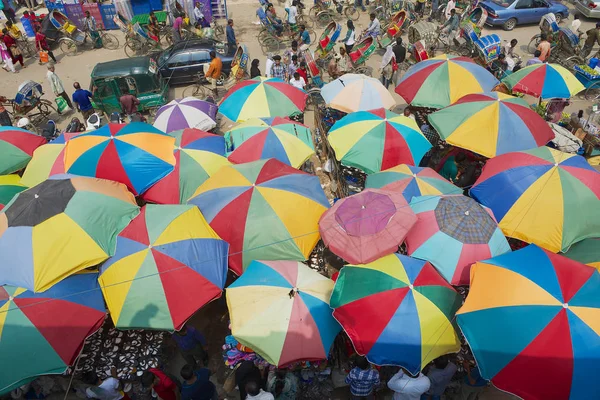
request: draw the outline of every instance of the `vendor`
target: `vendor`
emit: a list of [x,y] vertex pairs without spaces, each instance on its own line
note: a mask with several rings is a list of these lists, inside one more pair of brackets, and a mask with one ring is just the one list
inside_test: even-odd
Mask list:
[[460,153],[448,157],[445,162],[441,170],[440,171],[440,175],[449,181],[454,183],[457,179],[459,169],[459,165],[465,161],[466,157],[464,153],[460,152]]

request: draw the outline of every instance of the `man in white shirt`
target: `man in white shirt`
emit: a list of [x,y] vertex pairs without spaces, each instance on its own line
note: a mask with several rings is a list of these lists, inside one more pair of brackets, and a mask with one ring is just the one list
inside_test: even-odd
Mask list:
[[370,21],[371,21],[365,33],[370,36],[377,37],[380,33],[381,29],[381,25],[379,20],[377,19],[375,14],[371,12],[370,17]]
[[445,16],[447,21],[450,18],[452,9],[455,9],[455,4],[456,4],[454,0],[448,0],[447,7],[446,5]]
[[47,78],[49,82],[51,88],[53,92],[56,97],[60,96],[64,99],[69,107],[73,110],[73,106],[70,97],[66,93],[61,80],[55,72],[55,68],[53,64],[49,63],[48,66]]
[[290,25],[294,25],[298,22],[296,20],[298,13],[295,0],[286,10],[288,12],[288,16],[287,21]]
[[259,384],[253,381],[249,381],[245,386],[246,391],[247,395],[246,400],[274,400],[274,396],[271,393],[267,392],[260,388]]
[[268,78],[272,78],[271,70],[274,63],[272,56],[268,55],[265,63],[266,69],[266,77]]
[[570,26],[571,31],[576,34],[578,34],[580,33],[579,29],[581,25],[581,22],[579,18],[579,15],[575,14],[574,16],[574,20],[572,22]]
[[86,397],[102,400],[119,400],[124,397],[119,380],[116,377],[116,371],[115,367],[111,367],[111,376],[110,376],[104,380],[99,379],[95,372],[91,371],[84,374],[84,381],[89,384],[93,385],[86,389]]
[[202,25],[204,19],[204,15],[201,9],[201,5],[199,2],[195,2],[195,7],[193,11],[196,22]]
[[290,80],[290,84],[295,87],[303,90],[306,84],[306,83],[303,77],[302,78],[298,72],[294,72],[293,76]]
[[422,394],[428,391],[430,387],[430,382],[429,378],[421,373],[415,378],[413,378],[406,374],[402,368],[387,383],[388,387],[394,392],[393,400],[420,400]]

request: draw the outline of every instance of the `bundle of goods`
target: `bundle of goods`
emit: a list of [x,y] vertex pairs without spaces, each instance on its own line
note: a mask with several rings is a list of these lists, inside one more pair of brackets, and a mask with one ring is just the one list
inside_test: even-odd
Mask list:
[[438,32],[437,25],[434,23],[422,20],[412,25],[408,29],[408,39],[411,44],[415,43],[421,40],[424,40],[428,48],[435,44],[438,36]]
[[226,366],[231,369],[234,369],[236,365],[245,360],[252,361],[257,365],[261,365],[268,367],[270,364],[248,347],[241,344],[231,335],[227,335],[225,338],[225,343],[222,347],[223,350],[222,355]]

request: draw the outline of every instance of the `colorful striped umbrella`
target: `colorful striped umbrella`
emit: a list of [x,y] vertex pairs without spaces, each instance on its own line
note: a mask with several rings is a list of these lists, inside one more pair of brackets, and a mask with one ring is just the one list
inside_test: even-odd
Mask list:
[[316,176],[299,171],[274,159],[268,159],[223,168],[210,178],[198,189],[189,202],[198,206],[207,220],[218,235],[230,244],[229,268],[239,276],[252,260],[305,260],[319,240],[318,221],[323,212],[329,208],[329,203]]
[[347,113],[370,110],[381,108],[385,109],[389,109],[395,106],[395,102],[392,96],[379,80],[362,74],[346,74],[328,83],[321,88],[321,95],[328,107],[336,109]]
[[422,61],[410,67],[400,80],[395,90],[406,102],[414,106],[434,108],[443,108],[455,102],[462,97],[469,94],[487,92],[492,90],[499,82],[492,74],[483,67],[475,63],[471,58],[448,55],[443,54],[434,58]]
[[442,355],[457,352],[460,348],[460,341],[452,324],[455,313],[461,303],[461,299],[457,292],[437,273],[430,263],[399,254],[391,254],[371,263],[362,265],[347,265],[342,268],[335,284],[330,302],[334,317],[341,325],[350,338],[357,352],[367,357],[370,362],[379,365],[399,365],[405,368],[412,374],[416,374],[432,360]]
[[600,272],[600,238],[591,238],[578,242],[571,246],[569,250],[562,255],[571,259],[598,269]]
[[365,188],[377,188],[403,194],[404,198],[409,202],[416,196],[454,194],[462,194],[463,190],[453,185],[432,169],[430,168],[417,167],[405,164],[402,164],[374,174],[368,175],[365,184]]
[[562,256],[551,253],[533,244],[517,251],[477,263],[472,267],[470,291],[464,304],[457,314],[457,321],[473,352],[482,375],[500,389],[514,394],[524,399],[541,400],[569,400],[597,398],[600,393],[600,381],[597,377],[597,366],[600,361],[600,308],[598,300],[600,296],[600,274],[594,269]]
[[531,109],[525,100],[498,92],[466,95],[450,106],[431,114],[428,118],[430,123],[444,140],[451,144],[477,153],[489,158],[509,152],[532,149],[544,145],[554,138],[554,134],[551,128],[536,112]]
[[527,94],[544,99],[555,98],[569,98],[586,89],[579,80],[567,69],[557,64],[540,63],[542,64],[533,64],[505,77],[502,81],[512,92],[515,92]]
[[393,167],[402,163],[413,164],[418,164],[423,156],[432,146],[422,133],[414,120],[384,109],[354,112],[342,118],[333,125],[329,132],[329,141],[339,161],[346,165],[358,168],[369,174]]
[[325,244],[331,251],[351,264],[362,264],[371,262],[383,256],[396,252],[408,232],[416,222],[416,217],[404,198],[401,194],[375,189],[366,189],[360,193],[341,199],[322,215],[319,224],[319,230]]
[[20,128],[9,126],[0,126],[0,154],[3,154],[0,158],[0,175],[9,174],[20,170],[26,167],[33,155],[34,150],[47,142],[44,138],[33,133]]
[[118,236],[116,253],[100,269],[99,281],[115,327],[122,329],[144,329],[179,330],[192,315],[208,302],[220,297],[226,279],[228,244],[219,238],[205,220],[197,207],[189,205],[147,205],[125,230]]
[[228,158],[232,162],[237,164],[270,158],[274,158],[286,164],[296,168],[302,166],[311,155],[315,154],[310,128],[286,118],[276,117],[272,118],[251,119],[233,128],[225,134],[228,149],[232,151]]
[[16,195],[0,214],[0,285],[6,284],[22,287],[37,292],[44,291],[71,274],[102,262],[115,253],[116,237],[139,212],[134,198],[124,185],[111,181],[81,177],[58,175]]
[[229,119],[235,122],[244,121],[251,118],[272,117],[278,116],[283,117],[289,116],[295,113],[304,111],[306,104],[307,94],[303,91],[298,89],[278,78],[271,78],[257,77],[257,78],[245,80],[238,83],[229,90],[222,100],[219,107],[219,112]]
[[51,142],[41,146],[34,151],[33,155],[22,176],[21,182],[30,187],[36,186],[51,176],[65,173],[64,162],[64,154],[66,142],[81,133],[76,133],[63,133]]
[[335,338],[341,329],[331,314],[329,300],[334,282],[299,262],[293,261],[252,261],[243,275],[227,288],[226,295],[231,323],[232,334],[239,342],[251,348],[273,365],[284,366],[297,361],[309,361],[326,359]]
[[496,219],[505,235],[530,243],[534,243],[553,252],[567,251],[571,245],[586,238],[600,237],[600,173],[590,166],[583,157],[565,153],[546,147],[531,150],[511,153],[496,157],[488,161],[481,174],[470,192],[472,197],[492,210]]
[[21,183],[21,179],[18,175],[14,174],[12,175],[8,175],[0,176],[0,211],[10,202],[15,195],[27,189],[27,187]]
[[95,273],[85,273],[71,276],[42,293],[36,294],[24,288],[11,286],[0,286],[0,364],[2,368],[0,375],[0,394],[40,375],[53,374],[61,374],[74,363],[81,350],[84,340],[98,329],[104,321],[106,311]]
[[67,142],[64,159],[66,171],[71,174],[113,180],[124,184],[136,195],[141,194],[154,184],[174,170],[175,158],[173,154],[173,147],[175,139],[145,123],[135,122],[127,124],[108,124],[97,130],[83,133]]
[[216,127],[216,115],[218,111],[218,107],[212,103],[192,97],[188,97],[180,99],[176,99],[163,106],[158,110],[153,126],[162,131],[168,133],[188,128],[194,128],[207,131]]
[[469,197],[458,195],[445,195],[443,196],[423,196],[413,198],[410,205],[417,216],[417,222],[406,238],[407,251],[410,256],[431,262],[445,279],[453,285],[469,285],[469,271],[471,264],[479,260],[490,258],[510,251],[510,246],[495,221],[490,210],[480,205]]
[[142,196],[147,202],[162,204],[184,204],[205,181],[223,167],[232,165],[225,157],[225,142],[224,137],[196,129],[190,128],[170,133],[175,139],[175,148],[174,152],[175,162],[174,171],[148,189]]

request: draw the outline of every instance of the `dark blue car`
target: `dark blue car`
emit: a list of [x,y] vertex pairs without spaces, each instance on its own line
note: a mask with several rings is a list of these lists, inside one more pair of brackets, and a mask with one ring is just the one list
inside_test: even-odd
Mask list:
[[517,24],[535,24],[539,23],[543,15],[550,13],[555,15],[557,22],[567,18],[569,14],[568,8],[562,4],[546,0],[486,0],[479,3],[488,13],[486,24],[493,26],[500,26],[509,31],[515,28]]

